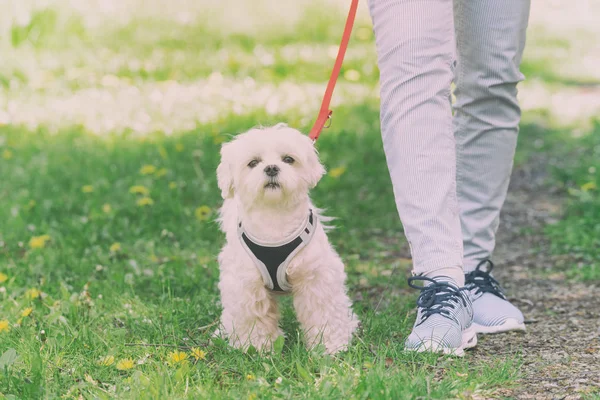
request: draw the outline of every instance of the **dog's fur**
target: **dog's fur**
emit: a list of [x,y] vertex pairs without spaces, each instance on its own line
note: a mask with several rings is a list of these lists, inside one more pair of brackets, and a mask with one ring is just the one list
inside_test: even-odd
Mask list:
[[[224,144],[221,150],[221,162],[217,169],[218,185],[224,199],[220,214],[221,228],[226,236],[226,243],[219,256],[220,272],[219,286],[222,305],[221,328],[215,333],[227,338],[234,347],[245,349],[252,345],[259,350],[270,350],[274,341],[283,334],[279,326],[279,316],[276,294],[265,287],[261,274],[241,244],[237,231],[238,221],[242,221],[244,228],[256,238],[266,242],[275,242],[288,237],[305,221],[311,208],[319,221],[313,238],[291,261],[287,269],[288,282],[292,285],[293,302],[308,348],[323,343],[328,354],[346,349],[358,324],[357,319],[351,308],[351,302],[346,293],[344,264],[327,239],[323,223],[327,221],[313,205],[308,194],[325,173],[311,140],[300,132],[283,124],[268,128],[253,129]],[[266,165],[276,165],[280,171],[276,177],[268,177],[264,170]],[[296,160],[291,164],[282,161],[286,155]],[[248,164],[255,159],[260,162],[252,169]]]

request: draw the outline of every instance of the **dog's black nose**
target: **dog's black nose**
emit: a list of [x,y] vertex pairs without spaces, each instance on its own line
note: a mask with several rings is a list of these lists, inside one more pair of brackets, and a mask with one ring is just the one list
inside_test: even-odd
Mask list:
[[277,176],[280,170],[278,166],[274,165],[269,165],[264,168],[264,172],[265,172],[267,176],[272,177]]

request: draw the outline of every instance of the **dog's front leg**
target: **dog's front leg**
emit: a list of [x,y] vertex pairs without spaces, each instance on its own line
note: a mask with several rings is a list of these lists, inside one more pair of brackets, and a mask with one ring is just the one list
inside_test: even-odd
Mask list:
[[280,315],[279,314],[277,302],[273,295],[265,288],[260,276],[254,277],[246,277],[238,275],[232,275],[222,274],[219,284],[223,309],[221,320],[222,327],[232,346],[246,350],[251,345],[260,351],[271,351],[273,342],[283,333],[278,325]]
[[351,307],[351,302],[346,292],[345,283],[346,276],[343,269],[343,264],[338,260],[332,260],[333,265],[322,265],[311,270],[310,274],[294,284],[294,306],[298,319],[302,326],[307,347],[311,348],[320,343],[324,344],[327,353],[331,354],[341,351],[346,350],[358,325],[358,321]]

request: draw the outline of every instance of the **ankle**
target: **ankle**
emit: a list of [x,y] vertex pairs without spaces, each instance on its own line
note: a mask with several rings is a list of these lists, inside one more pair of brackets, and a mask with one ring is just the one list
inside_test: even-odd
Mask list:
[[465,277],[464,272],[461,267],[458,266],[454,267],[448,267],[434,270],[429,272],[425,274],[426,277],[437,280],[449,281],[450,283],[454,284],[460,288],[464,286],[465,282]]

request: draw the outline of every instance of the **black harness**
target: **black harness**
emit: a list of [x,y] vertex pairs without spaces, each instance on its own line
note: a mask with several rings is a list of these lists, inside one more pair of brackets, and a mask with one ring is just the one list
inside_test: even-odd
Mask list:
[[295,255],[310,242],[315,231],[316,224],[316,220],[311,209],[309,213],[306,223],[296,232],[292,235],[292,239],[286,239],[281,242],[268,244],[262,243],[243,229],[241,221],[238,224],[238,234],[242,245],[254,262],[261,274],[265,285],[268,289],[279,292],[289,292],[292,288],[288,282],[286,273],[287,267]]

